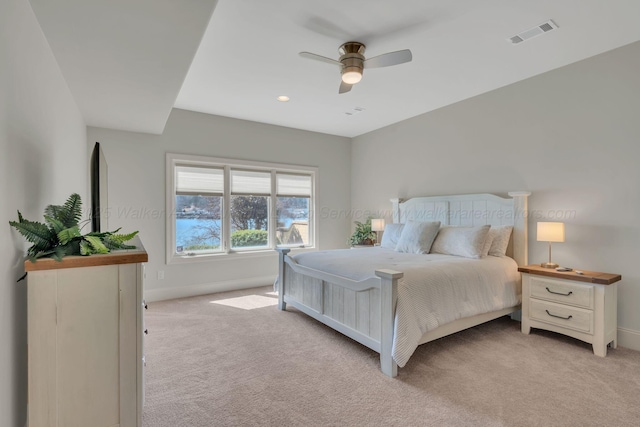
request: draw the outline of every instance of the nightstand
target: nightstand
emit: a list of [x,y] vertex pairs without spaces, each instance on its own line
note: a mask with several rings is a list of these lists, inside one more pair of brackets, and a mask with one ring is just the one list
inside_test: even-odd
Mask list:
[[543,268],[539,265],[530,265],[518,269],[522,273],[522,333],[529,335],[531,328],[543,329],[563,334],[592,344],[594,353],[598,356],[605,357],[607,353],[607,347],[610,342],[615,349],[617,345],[617,282],[621,280],[621,275],[589,271],[585,271],[580,275],[574,272],[559,272],[554,269]]

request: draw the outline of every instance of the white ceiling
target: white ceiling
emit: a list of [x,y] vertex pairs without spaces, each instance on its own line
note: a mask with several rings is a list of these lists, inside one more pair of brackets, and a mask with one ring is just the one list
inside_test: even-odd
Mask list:
[[184,79],[215,7],[217,0],[30,0],[34,12],[87,125],[158,134],[162,132]]
[[[376,129],[527,78],[612,49],[640,39],[640,0],[269,0],[218,0],[175,0],[30,0],[40,23],[88,125],[160,134],[172,107],[351,137]],[[365,71],[363,79],[347,94],[338,95],[339,68],[297,56],[302,50],[337,59],[339,45],[352,39],[367,44],[366,57],[407,48],[413,52],[413,62],[393,67]],[[559,29],[514,46],[506,39],[550,19],[554,20]],[[279,95],[288,95],[292,101],[283,104],[275,99]],[[356,106],[366,111],[349,116]]]

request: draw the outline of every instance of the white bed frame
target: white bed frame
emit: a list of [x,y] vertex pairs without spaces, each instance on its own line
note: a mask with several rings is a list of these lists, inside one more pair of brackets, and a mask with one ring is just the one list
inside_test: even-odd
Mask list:
[[[290,249],[279,249],[279,310],[285,310],[288,304],[379,353],[382,372],[394,378],[397,374],[397,365],[392,357],[393,334],[398,281],[404,274],[399,271],[382,269],[374,271],[377,277],[361,281],[357,281],[299,265],[288,255]],[[393,223],[403,223],[408,220],[439,221],[444,225],[513,225],[514,229],[507,253],[521,266],[527,265],[527,199],[530,192],[509,192],[510,199],[488,194],[424,197],[414,198],[404,201],[393,199]],[[492,312],[457,320],[426,333],[421,340],[422,344],[517,311],[520,305]]]

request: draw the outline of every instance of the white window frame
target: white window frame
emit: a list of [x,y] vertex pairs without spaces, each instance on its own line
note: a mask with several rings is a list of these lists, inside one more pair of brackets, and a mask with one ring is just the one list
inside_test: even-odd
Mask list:
[[[166,153],[166,160],[166,264],[218,260],[240,257],[263,256],[273,253],[275,248],[277,223],[276,204],[276,173],[311,175],[311,195],[309,201],[309,245],[304,246],[304,250],[313,249],[318,246],[317,225],[317,219],[315,213],[317,190],[317,181],[318,171],[316,167],[211,157]],[[176,206],[175,166],[214,167],[224,169],[224,184],[223,205],[221,251],[191,255],[179,255],[175,252],[176,244],[175,218]],[[230,214],[230,169],[254,170],[264,172],[271,172],[271,191],[269,208],[268,239],[268,246],[254,249],[232,249],[230,242],[231,219]]]

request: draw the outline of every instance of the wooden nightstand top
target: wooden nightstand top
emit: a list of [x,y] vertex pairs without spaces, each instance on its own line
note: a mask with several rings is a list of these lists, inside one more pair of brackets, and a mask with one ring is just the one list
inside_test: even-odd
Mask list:
[[519,272],[562,279],[605,285],[609,285],[621,280],[621,275],[601,272],[582,270],[584,274],[580,275],[575,273],[574,271],[564,272],[557,271],[554,269],[544,268],[539,265],[529,265],[527,266],[518,268]]

